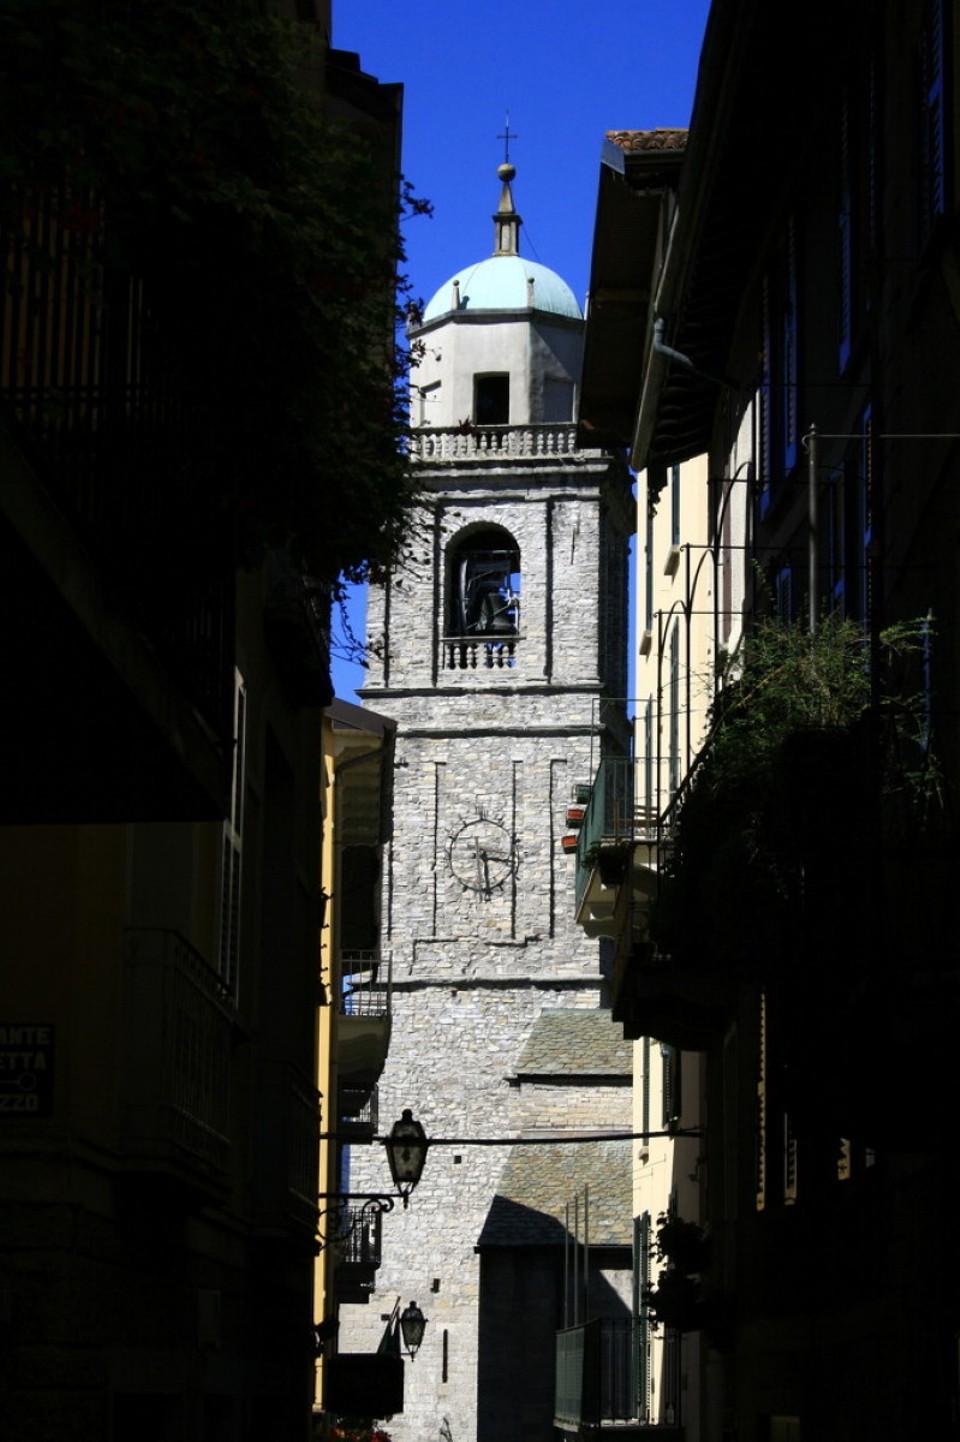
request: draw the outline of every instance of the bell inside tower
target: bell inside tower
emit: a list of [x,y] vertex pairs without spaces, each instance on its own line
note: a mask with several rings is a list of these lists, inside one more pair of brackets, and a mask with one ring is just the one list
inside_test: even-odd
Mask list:
[[450,634],[465,637],[479,636],[515,636],[519,634],[520,587],[521,583],[519,551],[506,532],[485,530],[469,536],[455,549],[450,574]]

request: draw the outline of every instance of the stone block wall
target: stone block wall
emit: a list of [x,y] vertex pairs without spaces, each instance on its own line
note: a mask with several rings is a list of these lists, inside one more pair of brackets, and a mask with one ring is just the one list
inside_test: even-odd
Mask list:
[[[386,633],[386,654],[372,666],[365,700],[397,722],[392,839],[384,857],[382,949],[393,967],[393,1021],[390,1051],[378,1091],[382,1132],[409,1106],[437,1142],[407,1210],[399,1206],[384,1219],[383,1261],[370,1302],[341,1309],[340,1349],[375,1351],[394,1303],[416,1300],[429,1320],[423,1348],[406,1370],[405,1410],[389,1424],[396,1442],[474,1442],[500,1413],[530,1407],[523,1437],[551,1442],[556,1251],[562,1254],[563,1204],[545,1224],[552,1245],[538,1263],[529,1245],[512,1262],[498,1261],[485,1308],[530,1307],[541,1359],[526,1378],[520,1365],[477,1395],[482,1313],[477,1245],[502,1181],[511,1138],[543,1130],[550,1134],[628,1125],[631,1099],[624,1078],[566,1075],[517,1084],[517,1061],[545,1009],[597,1008],[604,999],[599,942],[586,937],[574,920],[575,860],[559,849],[574,786],[592,781],[602,750],[600,697],[619,694],[625,631],[625,566],[612,566],[611,555],[625,552],[630,522],[623,472],[599,453],[580,453],[570,459],[423,467],[425,502],[409,563],[369,595],[368,630]],[[522,577],[520,634],[511,665],[450,672],[441,666],[448,546],[472,525],[504,528],[519,547]],[[352,1151],[350,1188],[359,1191],[390,1189],[382,1147],[375,1145]],[[611,617],[621,616],[621,634],[601,636]]]

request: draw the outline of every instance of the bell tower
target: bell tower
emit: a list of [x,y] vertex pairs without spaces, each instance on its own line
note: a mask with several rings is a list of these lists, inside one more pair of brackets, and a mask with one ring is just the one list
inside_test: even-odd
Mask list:
[[[514,165],[500,165],[493,252],[441,285],[409,335],[420,356],[412,399],[413,447],[421,498],[408,554],[368,599],[368,632],[373,658],[363,701],[397,722],[392,839],[383,876],[381,971],[391,968],[392,1040],[378,1100],[384,1119],[410,1106],[431,1137],[503,1140],[535,1131],[557,1137],[572,1126],[629,1127],[629,1087],[615,1107],[598,1101],[567,1056],[555,1061],[565,1084],[533,1104],[519,1068],[545,1016],[573,1016],[572,1028],[605,1005],[602,946],[574,924],[574,860],[559,847],[574,789],[591,781],[602,753],[627,749],[626,674],[628,537],[633,527],[629,474],[617,456],[578,447],[575,420],[584,324],[574,293],[555,272],[520,255],[521,220],[513,200]],[[407,1369],[405,1411],[389,1425],[398,1442],[448,1434],[457,1442],[510,1435],[489,1419],[503,1365],[484,1344],[483,1308],[507,1305],[482,1278],[482,1244],[494,1207],[510,1246],[501,1180],[511,1159],[508,1145],[444,1145],[433,1147],[411,1206],[384,1219],[382,1264],[370,1306],[352,1308],[342,1328],[352,1350],[374,1350],[395,1297],[415,1298],[429,1319],[421,1353]],[[351,1189],[385,1189],[381,1149],[357,1149],[351,1154]],[[537,1147],[529,1147],[520,1167],[537,1172]],[[539,1210],[517,1201],[518,1226]]]

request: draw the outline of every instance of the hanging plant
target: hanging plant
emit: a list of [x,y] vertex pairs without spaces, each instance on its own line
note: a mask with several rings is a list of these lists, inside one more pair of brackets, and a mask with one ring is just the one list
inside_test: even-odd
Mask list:
[[[414,495],[406,449],[406,354],[396,344],[395,282],[400,253],[392,159],[377,131],[338,119],[322,102],[325,50],[313,28],[267,15],[253,0],[175,0],[139,5],[113,0],[78,8],[72,0],[5,0],[1,52],[13,61],[0,72],[0,230],[5,253],[40,272],[51,264],[48,241],[35,222],[39,203],[53,207],[52,225],[85,253],[87,296],[96,308],[129,275],[143,285],[145,321],[152,327],[151,363],[163,376],[162,400],[200,417],[209,445],[190,483],[212,525],[233,528],[241,556],[255,557],[268,545],[286,545],[316,576],[333,583],[340,572],[361,577],[370,563],[389,564],[405,533]],[[408,212],[427,208],[401,188],[398,205]],[[7,281],[17,287],[20,273],[10,260]]]
[[702,1273],[708,1268],[710,1256],[710,1246],[702,1227],[698,1224],[669,1213],[663,1213],[658,1217],[657,1230],[654,1246],[657,1260],[686,1275]]
[[372,1420],[344,1417],[338,1417],[333,1423],[330,1434],[334,1442],[392,1442],[391,1435]]
[[939,778],[926,726],[924,696],[908,684],[910,669],[931,637],[927,621],[903,622],[882,632],[872,674],[861,625],[830,615],[812,636],[801,626],[758,620],[735,656],[724,659],[722,685],[713,708],[713,729],[675,817],[661,888],[651,913],[651,930],[661,950],[677,957],[708,959],[736,972],[759,975],[781,948],[787,919],[801,905],[806,857],[829,846],[857,855],[874,816],[878,827],[909,815],[920,825],[939,796]]

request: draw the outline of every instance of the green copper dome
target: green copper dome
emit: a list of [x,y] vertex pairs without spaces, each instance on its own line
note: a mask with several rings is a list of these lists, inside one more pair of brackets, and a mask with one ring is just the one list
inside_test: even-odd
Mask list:
[[519,237],[521,219],[514,206],[511,183],[517,171],[507,158],[498,168],[497,173],[502,185],[498,209],[494,217],[494,250],[491,256],[460,271],[436,292],[425,309],[422,325],[455,313],[500,312],[540,312],[582,321],[581,309],[570,287],[553,270],[520,256]]
[[525,311],[530,309],[580,320],[582,312],[573,292],[563,279],[549,268],[515,254],[498,254],[490,257],[460,271],[435,293],[424,311],[423,324],[455,311],[474,313],[480,311]]

